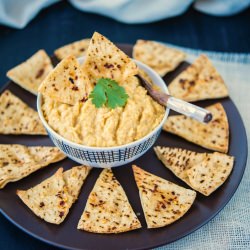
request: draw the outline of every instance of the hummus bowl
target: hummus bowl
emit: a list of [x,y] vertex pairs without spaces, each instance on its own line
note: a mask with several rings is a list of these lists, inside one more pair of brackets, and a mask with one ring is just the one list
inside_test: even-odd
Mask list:
[[[37,100],[37,108],[39,116],[50,138],[55,145],[66,155],[71,159],[78,163],[86,165],[93,167],[102,168],[106,168],[119,166],[124,165],[133,161],[140,157],[150,149],[153,145],[158,137],[167,118],[170,110],[166,108],[163,118],[159,124],[149,133],[145,136],[135,141],[123,145],[108,147],[94,147],[76,143],[69,140],[65,138],[53,130],[48,123],[45,118],[42,110],[43,96],[39,92]],[[154,84],[160,88],[163,92],[168,93],[168,90],[165,83],[161,77],[152,69],[146,65],[136,60],[134,60],[138,67],[147,73],[151,79]],[[84,57],[78,59],[80,64],[84,62]]]

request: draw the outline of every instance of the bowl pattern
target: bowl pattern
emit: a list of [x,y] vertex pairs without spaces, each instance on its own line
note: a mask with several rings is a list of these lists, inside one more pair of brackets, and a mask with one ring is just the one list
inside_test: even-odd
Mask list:
[[70,145],[66,142],[55,137],[48,131],[47,131],[50,138],[57,147],[70,158],[75,161],[79,163],[92,166],[101,168],[110,167],[120,166],[128,163],[134,160],[139,157],[152,147],[160,133],[162,129],[158,129],[146,140],[133,146],[125,147],[121,149],[109,149],[105,150],[105,149],[100,150],[93,148],[93,150],[86,150],[79,148],[75,147],[74,145]]

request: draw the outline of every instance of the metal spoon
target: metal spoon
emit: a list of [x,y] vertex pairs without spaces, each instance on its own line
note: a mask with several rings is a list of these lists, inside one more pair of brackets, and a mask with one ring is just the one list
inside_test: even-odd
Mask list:
[[155,89],[152,84],[151,84],[145,79],[140,75],[137,75],[143,87],[145,87],[151,97],[160,104],[169,108],[177,112],[192,118],[198,121],[203,123],[207,123],[212,120],[212,113],[207,110],[198,106],[192,104],[179,99],[175,98],[170,95],[166,94]]

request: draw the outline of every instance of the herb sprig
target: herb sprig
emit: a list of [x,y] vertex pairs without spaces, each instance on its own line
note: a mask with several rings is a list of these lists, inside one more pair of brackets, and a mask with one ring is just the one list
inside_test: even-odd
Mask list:
[[103,105],[112,109],[116,108],[117,107],[122,107],[126,104],[128,97],[127,93],[123,87],[118,85],[118,83],[114,80],[107,78],[99,78],[96,85],[88,97],[92,99],[92,102],[97,108],[101,108]]

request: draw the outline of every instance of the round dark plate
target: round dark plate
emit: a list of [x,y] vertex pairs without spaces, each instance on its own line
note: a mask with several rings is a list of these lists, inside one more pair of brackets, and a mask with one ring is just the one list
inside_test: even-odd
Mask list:
[[[18,227],[27,233],[43,241],[59,247],[70,249],[149,249],[175,241],[191,233],[205,224],[210,220],[229,202],[236,190],[242,178],[245,169],[247,157],[247,139],[245,129],[241,118],[239,112],[230,98],[198,102],[197,104],[204,107],[220,101],[224,107],[228,116],[230,128],[230,144],[229,155],[235,156],[235,162],[233,170],[226,182],[216,191],[208,197],[198,194],[196,200],[191,208],[181,219],[170,225],[159,229],[147,229],[137,189],[130,164],[117,168],[113,169],[115,175],[123,187],[134,210],[137,213],[142,225],[141,229],[125,233],[110,235],[95,234],[77,230],[77,225],[86,203],[87,198],[94,185],[101,169],[93,169],[86,181],[83,187],[78,200],[72,207],[65,221],[60,225],[53,225],[45,222],[34,215],[21,201],[16,194],[17,189],[27,189],[34,186],[53,174],[62,165],[66,170],[78,164],[69,159],[51,165],[34,173],[20,181],[13,183],[9,183],[4,189],[0,190],[0,207],[2,214]],[[163,165],[157,158],[152,148],[147,153],[133,163],[154,174],[187,188],[187,185],[176,177],[168,170]],[[199,152],[209,152],[209,151],[186,141],[176,136],[163,131],[154,145],[170,146],[173,147],[180,147]],[[44,136],[24,136],[0,135],[0,143],[9,144],[17,143],[27,145],[53,145],[48,137]],[[24,101],[34,108],[36,108],[36,97],[10,81],[2,91],[8,89],[18,96]],[[164,79],[167,84],[189,64],[183,63],[172,73],[167,75]],[[119,47],[131,56],[132,49],[132,45],[119,45]]]

